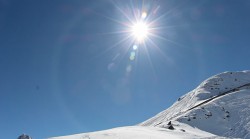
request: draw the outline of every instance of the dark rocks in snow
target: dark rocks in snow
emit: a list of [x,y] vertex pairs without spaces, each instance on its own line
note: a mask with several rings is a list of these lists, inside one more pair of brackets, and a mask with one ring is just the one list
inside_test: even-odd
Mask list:
[[179,129],[183,132],[185,132],[185,130],[183,129]]
[[172,126],[174,125],[170,125],[169,127],[168,125],[168,129],[172,130],[176,129]]
[[210,112],[208,113],[204,114],[208,117],[212,116],[212,113]]
[[[173,126],[172,122],[170,120],[167,125],[163,125],[163,127],[168,129],[173,130],[175,129]],[[178,126],[178,125],[177,124],[177,126]]]
[[225,108],[223,107],[221,107],[222,111],[225,111]]
[[166,125],[172,125],[171,121],[168,121],[170,122]]
[[241,90],[238,88],[236,88],[231,91],[233,92]]

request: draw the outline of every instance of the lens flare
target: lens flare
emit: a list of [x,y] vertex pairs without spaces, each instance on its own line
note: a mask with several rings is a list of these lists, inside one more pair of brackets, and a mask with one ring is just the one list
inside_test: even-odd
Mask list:
[[138,46],[134,44],[133,46],[133,50],[137,50],[138,48]]
[[142,19],[145,19],[147,17],[147,13],[145,12],[143,12],[141,16]]

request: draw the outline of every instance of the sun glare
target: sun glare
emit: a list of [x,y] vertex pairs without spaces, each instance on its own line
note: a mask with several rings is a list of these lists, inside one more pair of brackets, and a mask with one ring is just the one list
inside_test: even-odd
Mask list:
[[[118,12],[119,19],[107,17],[109,19],[121,25],[119,26],[117,31],[111,32],[111,34],[121,34],[121,40],[114,44],[110,46],[107,51],[117,47],[122,47],[123,52],[128,54],[128,58],[130,62],[126,69],[128,75],[133,70],[134,66],[140,60],[139,56],[146,56],[149,63],[153,71],[154,69],[153,64],[150,55],[150,51],[154,50],[158,52],[166,58],[167,57],[161,50],[158,46],[156,41],[160,40],[173,42],[164,37],[159,34],[166,34],[161,32],[168,28],[167,26],[160,24],[161,20],[165,20],[165,16],[168,16],[164,12],[160,12],[161,8],[157,1],[148,2],[144,2],[140,3],[135,1],[131,1],[131,5],[129,4],[124,6],[123,2],[113,2]],[[113,67],[112,65],[108,67]]]
[[132,26],[131,30],[132,34],[138,42],[140,42],[144,41],[147,37],[149,28],[147,24],[144,22],[139,22],[137,23],[136,23]]

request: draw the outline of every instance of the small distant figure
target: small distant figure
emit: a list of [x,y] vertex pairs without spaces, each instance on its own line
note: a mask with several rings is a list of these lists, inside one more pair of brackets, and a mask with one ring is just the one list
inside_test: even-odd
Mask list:
[[21,135],[16,139],[32,139],[29,135],[23,134]]

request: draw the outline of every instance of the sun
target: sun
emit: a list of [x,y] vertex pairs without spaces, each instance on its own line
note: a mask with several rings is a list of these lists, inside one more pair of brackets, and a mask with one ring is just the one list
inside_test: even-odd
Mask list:
[[[150,1],[144,2],[144,0],[140,2],[134,1],[130,1],[130,4],[124,4],[124,2],[113,1],[114,6],[117,11],[114,18],[106,16],[103,16],[113,22],[117,23],[116,29],[108,34],[115,34],[119,35],[120,40],[109,46],[105,52],[111,51],[113,49],[117,50],[117,48],[121,48],[118,54],[122,54],[123,56],[127,55],[130,62],[129,63],[125,71],[129,74],[137,64],[138,61],[143,60],[147,60],[152,70],[155,75],[155,69],[153,63],[153,59],[152,61],[150,52],[154,51],[157,52],[164,57],[165,61],[169,61],[168,56],[163,52],[161,48],[158,44],[161,44],[166,41],[172,43],[177,44],[177,43],[167,38],[170,32],[166,29],[172,29],[172,26],[165,25],[165,21],[171,18],[166,16],[168,16],[170,12],[164,12],[160,5],[157,1]],[[114,59],[116,60],[116,55]],[[117,61],[113,60],[111,61]]]
[[140,21],[141,22],[134,23],[131,28],[131,32],[134,37],[138,42],[142,42],[145,41],[145,40],[147,37],[149,33],[149,27],[146,22]]

